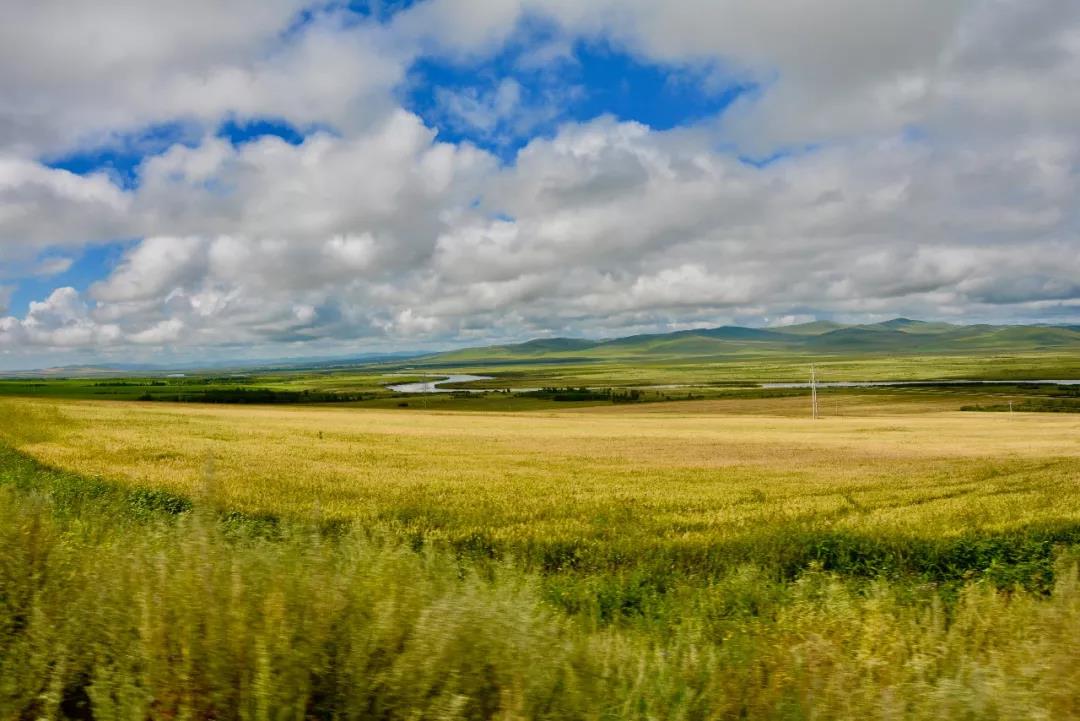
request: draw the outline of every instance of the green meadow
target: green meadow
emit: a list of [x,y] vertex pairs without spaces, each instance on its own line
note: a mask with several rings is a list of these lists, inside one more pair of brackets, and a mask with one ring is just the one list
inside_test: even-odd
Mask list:
[[[1080,646],[1072,639],[1080,617],[1080,417],[1025,407],[1074,403],[1074,387],[1052,385],[941,385],[821,390],[819,421],[810,420],[807,389],[760,389],[755,380],[800,380],[798,361],[778,361],[749,380],[707,364],[608,365],[466,366],[497,377],[471,386],[556,389],[550,393],[396,395],[384,386],[442,372],[418,367],[133,377],[6,380],[0,392],[0,718],[144,719],[659,719],[1068,718],[1080,715]],[[900,378],[921,368],[930,378],[971,377],[986,359],[951,356],[946,360],[848,358],[849,371],[818,357],[819,375]],[[1069,376],[1070,358],[1017,356],[994,372]],[[632,389],[642,379],[634,402],[596,394],[595,389]]]
[[[1069,384],[1008,382],[1080,379],[1074,329],[960,327],[899,320],[864,328],[815,323],[778,332],[726,328],[597,342],[557,339],[374,364],[136,374],[99,369],[0,378],[0,719],[1051,719],[1080,717],[1080,576],[1080,389]],[[811,419],[809,389],[764,387],[762,383],[806,381],[811,362],[820,381],[920,381],[917,385],[819,389],[819,419]],[[455,374],[489,376],[433,394],[402,394],[388,387]]]

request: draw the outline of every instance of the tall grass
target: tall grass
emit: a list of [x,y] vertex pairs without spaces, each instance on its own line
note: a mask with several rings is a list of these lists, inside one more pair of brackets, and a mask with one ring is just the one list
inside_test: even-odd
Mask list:
[[790,581],[811,565],[864,580],[885,577],[954,585],[975,577],[1043,592],[1052,586],[1053,547],[1080,543],[1080,447],[1075,444],[1076,425],[1067,417],[977,414],[832,418],[815,423],[799,418],[739,417],[687,412],[660,416],[647,413],[474,414],[363,412],[336,409],[180,407],[153,404],[10,400],[0,410],[20,414],[15,423],[0,422],[0,436],[45,463],[114,481],[139,493],[139,503],[151,507],[204,494],[206,462],[214,460],[215,503],[227,511],[274,517],[321,517],[383,531],[418,548],[432,547],[473,561],[510,559],[520,569],[543,576],[546,598],[571,611],[608,618],[659,613],[674,588],[707,584],[746,564],[763,567],[775,581]]
[[[659,719],[1071,718],[1080,714],[1080,646],[1073,637],[1080,620],[1080,586],[1074,553],[1059,551],[1051,585],[1039,592],[995,585],[987,579],[967,581],[946,598],[935,585],[916,580],[857,580],[813,563],[785,582],[769,568],[746,563],[707,583],[668,589],[665,614],[637,622],[607,623],[590,613],[567,614],[550,602],[546,585],[570,572],[557,570],[544,579],[508,562],[473,560],[347,524],[279,520],[271,524],[230,515],[203,503],[162,496],[151,502],[137,492],[41,466],[7,450],[0,457],[0,718],[153,719]],[[601,597],[609,575],[599,572],[584,576]]]

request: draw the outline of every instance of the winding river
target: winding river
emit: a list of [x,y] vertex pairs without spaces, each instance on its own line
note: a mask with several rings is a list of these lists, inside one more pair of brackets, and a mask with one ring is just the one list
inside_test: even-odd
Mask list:
[[[935,385],[1009,384],[1024,385],[1050,384],[1057,385],[1080,385],[1080,380],[954,380],[924,381],[849,381],[817,382],[818,388],[848,388]],[[461,392],[478,393],[491,391],[487,389],[446,388],[441,386],[484,380],[490,380],[494,377],[463,374],[456,374],[441,377],[437,380],[405,383],[386,386],[389,391],[412,394]],[[764,382],[757,385],[764,389],[786,389],[809,388],[809,382]],[[647,390],[661,390],[700,387],[692,385],[673,385],[642,386]],[[534,388],[513,388],[514,392],[525,392],[538,390]]]
[[493,377],[462,374],[446,376],[439,380],[406,383],[386,386],[389,390],[401,393],[443,393],[456,391],[461,392],[484,392],[484,389],[471,389],[441,388],[442,385],[484,380],[489,380]]

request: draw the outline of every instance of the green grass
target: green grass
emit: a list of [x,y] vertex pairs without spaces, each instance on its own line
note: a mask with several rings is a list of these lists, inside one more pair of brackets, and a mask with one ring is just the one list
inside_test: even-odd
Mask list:
[[281,393],[287,396],[304,392],[326,395],[343,394],[382,394],[386,384],[422,379],[422,376],[400,378],[380,372],[364,373],[269,372],[227,376],[205,373],[196,373],[178,379],[161,376],[140,376],[49,378],[18,378],[0,379],[0,396],[10,396],[52,398],[78,398],[108,400],[134,400],[146,397],[174,399],[178,397],[196,397],[201,395],[256,391]]
[[[663,363],[649,365],[609,364],[455,368],[451,371],[495,376],[493,380],[458,384],[454,387],[487,390],[483,393],[399,394],[387,390],[386,385],[439,378],[443,371],[431,370],[431,375],[376,369],[369,371],[269,372],[236,378],[210,374],[182,378],[142,377],[41,379],[0,379],[0,397],[177,402],[337,405],[374,409],[521,412],[565,409],[568,403],[554,400],[552,394],[517,392],[506,394],[503,390],[549,387],[583,387],[623,394],[637,388],[642,403],[705,399],[758,399],[808,396],[807,389],[764,389],[756,386],[761,381],[800,381],[810,359],[796,359],[783,362],[672,365]],[[1048,377],[1068,378],[1074,370],[1055,357],[974,359],[976,358],[924,359],[916,366],[903,359],[852,359],[818,362],[818,375],[822,380],[863,379],[923,380],[927,378],[1044,379]],[[1030,400],[1023,410],[1037,411],[1070,404],[1053,401],[1077,389],[1047,385],[934,385],[930,382],[923,386],[884,388],[826,389],[820,391],[831,398],[877,395],[901,404],[930,399],[941,401],[955,399],[954,408],[1008,410],[1008,401]],[[578,407],[611,405],[609,399],[580,399],[572,404]]]
[[495,381],[474,383],[474,387],[588,386],[592,387],[685,384],[705,386],[736,382],[804,382],[808,380],[810,363],[816,364],[819,381],[891,380],[920,381],[943,380],[1036,380],[1080,378],[1080,353],[1048,352],[1033,353],[871,354],[855,355],[848,353],[751,353],[726,357],[635,359],[600,359],[587,361],[539,362],[524,359],[510,363],[497,363],[478,358],[430,365],[432,373],[466,373],[497,376]]
[[1080,712],[1080,651],[1070,640],[1080,619],[1080,585],[1074,551],[1041,552],[1053,581],[1034,592],[971,577],[944,595],[933,583],[860,579],[813,563],[789,579],[777,579],[768,567],[746,563],[704,586],[619,591],[607,573],[587,576],[594,608],[657,602],[666,610],[649,618],[623,613],[621,623],[584,610],[571,614],[550,599],[568,573],[559,571],[545,579],[507,562],[476,561],[427,548],[421,550],[372,529],[299,520],[239,518],[202,503],[165,495],[155,499],[75,474],[47,469],[10,450],[0,451],[0,718],[146,719],[652,719],[1071,718]]
[[896,319],[871,325],[845,326],[828,323],[814,323],[786,328],[759,329],[727,326],[642,335],[595,341],[561,338],[535,340],[519,344],[457,350],[414,361],[419,363],[504,362],[526,361],[541,362],[609,361],[613,360],[643,362],[659,358],[732,359],[772,355],[778,358],[809,354],[869,356],[880,355],[915,357],[936,355],[1054,353],[1063,354],[1080,350],[1080,329],[1074,327],[959,325]]
[[960,409],[964,411],[987,412],[1027,412],[1050,413],[1080,413],[1080,404],[1075,402],[1057,401],[1029,401],[1013,405],[1002,404],[964,406]]
[[[647,391],[647,403],[574,402],[502,394],[395,397],[381,386],[411,380],[385,371],[266,373],[243,380],[147,378],[0,382],[0,476],[0,719],[866,719],[1060,719],[1080,717],[1080,576],[1080,517],[1075,426],[1068,417],[1019,413],[1020,405],[1072,404],[1072,388],[931,386],[822,392],[823,421],[806,421],[804,390],[767,391],[744,385],[748,367],[763,378],[798,380],[798,359],[767,364],[499,366],[493,386],[623,386],[692,381],[694,389]],[[289,393],[372,393],[362,402],[279,408],[88,402],[239,388]],[[825,372],[948,377],[988,368],[984,359],[951,357],[924,366],[909,360],[840,359]],[[1004,360],[994,373],[1067,376],[1060,357]],[[949,413],[965,406],[1006,406],[1017,405],[1016,417]],[[702,402],[660,403],[685,392],[708,398]]]

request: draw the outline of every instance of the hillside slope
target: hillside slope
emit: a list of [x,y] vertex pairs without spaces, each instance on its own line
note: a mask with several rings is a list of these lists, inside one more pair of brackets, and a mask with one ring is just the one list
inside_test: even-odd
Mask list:
[[897,318],[877,324],[845,325],[824,321],[768,329],[730,326],[638,335],[604,340],[565,338],[537,339],[518,344],[463,349],[429,356],[418,363],[481,362],[567,362],[675,358],[699,358],[781,353],[794,353],[810,355],[853,355],[1058,352],[1080,352],[1080,326],[1046,326],[962,325]]

